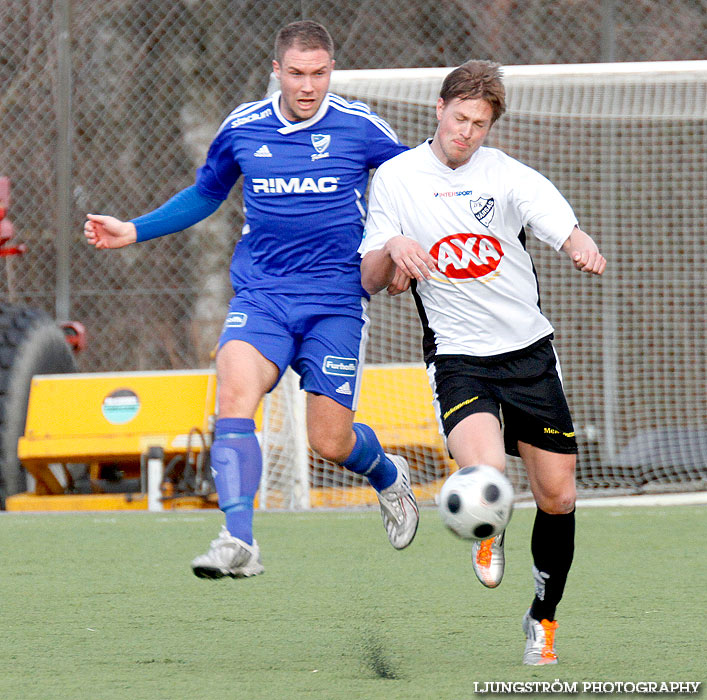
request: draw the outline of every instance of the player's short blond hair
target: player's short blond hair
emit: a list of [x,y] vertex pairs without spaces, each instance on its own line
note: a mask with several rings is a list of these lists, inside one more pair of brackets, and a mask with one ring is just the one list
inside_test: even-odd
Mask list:
[[443,83],[440,93],[440,97],[445,103],[457,97],[462,100],[471,99],[482,99],[487,101],[491,107],[493,112],[492,123],[496,121],[506,111],[505,88],[502,81],[501,68],[499,64],[490,61],[476,60],[470,60],[460,66],[447,75]]
[[332,59],[334,55],[334,44],[331,36],[324,26],[311,20],[304,20],[290,23],[279,30],[275,42],[275,58],[281,65],[285,52],[294,46],[304,50],[313,50],[324,49]]

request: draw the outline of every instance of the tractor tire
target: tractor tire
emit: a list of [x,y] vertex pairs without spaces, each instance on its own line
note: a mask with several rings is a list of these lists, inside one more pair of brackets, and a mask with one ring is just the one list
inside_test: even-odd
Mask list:
[[27,490],[27,475],[17,456],[17,441],[24,434],[31,380],[34,375],[76,372],[75,359],[62,331],[46,313],[37,310],[7,305],[0,305],[0,507],[4,508],[6,497]]

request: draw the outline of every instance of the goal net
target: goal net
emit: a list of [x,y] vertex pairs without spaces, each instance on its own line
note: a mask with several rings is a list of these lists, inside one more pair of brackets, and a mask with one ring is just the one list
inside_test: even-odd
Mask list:
[[[707,61],[529,66],[504,67],[508,109],[490,133],[487,145],[499,148],[549,177],[571,202],[582,227],[595,237],[609,263],[602,279],[576,273],[566,259],[532,237],[527,243],[538,273],[542,307],[556,329],[555,340],[579,443],[578,484],[581,492],[602,493],[707,489],[707,377],[704,227],[707,215]],[[389,450],[404,454],[411,463],[414,486],[421,501],[431,500],[452,466],[438,433],[423,368],[419,322],[410,294],[392,298],[381,292],[369,305],[371,324],[359,418],[371,424]],[[315,457],[306,447],[303,400],[297,398],[296,378],[288,377],[268,400],[265,414],[270,417],[262,435],[267,465],[260,496],[268,507],[300,508],[371,503],[376,497],[358,476]],[[395,128],[401,140],[412,146],[433,135],[436,124],[434,109],[441,83],[451,68],[335,71],[331,90],[349,99],[361,99]],[[519,495],[529,491],[523,469],[518,460],[509,460],[508,473]]]

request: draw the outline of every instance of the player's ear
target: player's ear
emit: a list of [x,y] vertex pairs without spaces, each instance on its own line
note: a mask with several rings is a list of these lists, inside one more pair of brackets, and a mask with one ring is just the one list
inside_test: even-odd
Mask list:
[[445,103],[442,97],[439,97],[437,102],[436,109],[436,115],[438,120],[441,120],[443,111],[444,109]]
[[275,76],[279,81],[280,78],[280,66],[278,61],[274,59],[273,58],[272,64],[273,72]]

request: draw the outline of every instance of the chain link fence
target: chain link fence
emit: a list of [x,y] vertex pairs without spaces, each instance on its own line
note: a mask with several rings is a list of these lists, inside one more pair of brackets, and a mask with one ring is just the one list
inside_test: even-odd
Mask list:
[[[88,348],[78,360],[83,371],[158,369],[207,366],[231,294],[227,266],[242,224],[242,203],[237,193],[212,216],[189,232],[104,254],[83,243],[82,228],[86,212],[105,213],[128,219],[152,209],[191,183],[222,118],[238,103],[262,97],[267,87],[275,33],[282,24],[306,17],[327,25],[337,45],[337,67],[349,69],[458,65],[472,56],[511,64],[702,59],[707,33],[707,0],[601,0],[499,0],[463,1],[393,0],[270,2],[211,0],[105,0],[4,0],[0,9],[0,174],[12,178],[13,200],[8,213],[28,251],[22,258],[2,258],[0,298],[82,322],[88,331]],[[377,358],[368,353],[373,362],[411,358]]]

